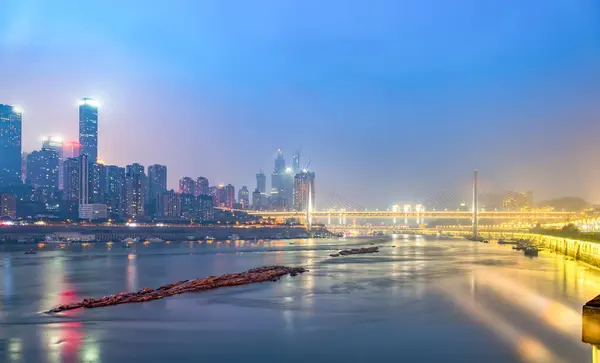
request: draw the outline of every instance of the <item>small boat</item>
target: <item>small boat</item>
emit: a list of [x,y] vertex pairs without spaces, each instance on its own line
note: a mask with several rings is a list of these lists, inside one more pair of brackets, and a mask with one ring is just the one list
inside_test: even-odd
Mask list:
[[131,245],[129,244],[126,244],[122,245],[122,248],[131,248]]
[[515,245],[519,242],[515,241],[501,239],[496,243],[501,244],[510,244]]
[[211,236],[208,236],[208,235],[204,237],[205,242],[206,241],[210,241],[215,240],[215,238]]
[[288,243],[291,245],[295,245],[295,243],[296,242],[292,241]]
[[233,241],[241,239],[240,238],[240,236],[239,235],[234,233],[235,234],[233,234],[229,236],[229,240],[233,240]]
[[30,251],[25,251],[25,254],[37,254],[37,251],[36,251],[32,249],[28,250]]
[[138,241],[138,239],[136,238],[126,238],[121,241],[124,243],[137,243]]
[[165,241],[160,238],[151,238],[147,240],[148,242],[153,243],[158,243],[163,242]]
[[528,257],[537,257],[538,255],[538,249],[535,247],[527,247],[522,251],[524,251],[524,255]]
[[196,237],[194,236],[186,236],[186,240],[191,241],[196,240]]

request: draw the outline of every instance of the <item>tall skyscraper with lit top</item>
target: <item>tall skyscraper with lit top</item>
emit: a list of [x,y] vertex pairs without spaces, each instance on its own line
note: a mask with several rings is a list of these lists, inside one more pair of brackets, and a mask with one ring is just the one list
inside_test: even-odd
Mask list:
[[89,163],[96,163],[98,159],[98,109],[99,103],[95,99],[89,98],[82,98],[79,103],[79,132],[80,154],[81,155],[87,154]]
[[22,110],[18,107],[0,104],[0,186],[7,186],[20,184],[21,180],[21,159],[22,137]]

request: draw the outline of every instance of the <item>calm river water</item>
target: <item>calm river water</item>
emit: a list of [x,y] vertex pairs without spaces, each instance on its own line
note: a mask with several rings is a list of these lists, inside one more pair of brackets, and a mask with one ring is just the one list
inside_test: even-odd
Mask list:
[[[387,240],[373,239],[315,240],[221,243],[176,242],[136,246],[130,249],[120,248],[121,243],[59,248],[46,246],[34,256],[6,248],[0,257],[0,362],[240,362],[564,362],[592,362],[592,347],[581,342],[581,305],[600,292],[600,272],[555,254],[541,254],[539,258],[529,259],[507,246],[475,243],[462,240],[439,240],[400,235]],[[153,287],[178,280],[241,271],[254,267],[273,264],[308,267],[310,272],[294,277],[286,276],[279,281],[176,296],[152,302],[85,310],[81,309],[52,316],[40,312],[57,305],[89,296],[97,297],[117,292]],[[327,255],[335,250],[368,245],[374,241],[381,246],[381,253],[332,258]]]

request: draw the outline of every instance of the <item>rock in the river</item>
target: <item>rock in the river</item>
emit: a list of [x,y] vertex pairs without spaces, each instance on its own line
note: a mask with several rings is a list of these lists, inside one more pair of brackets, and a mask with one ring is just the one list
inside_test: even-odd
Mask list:
[[192,280],[184,280],[161,286],[157,289],[145,288],[137,292],[119,293],[99,298],[85,298],[80,302],[69,304],[61,305],[46,312],[53,313],[85,307],[86,308],[94,308],[113,305],[142,302],[161,299],[170,296],[190,292],[206,290],[229,286],[235,286],[268,281],[276,281],[282,276],[288,274],[295,276],[300,273],[308,271],[301,267],[271,266],[266,266],[252,269],[245,272],[220,275]]
[[345,256],[347,255],[360,254],[375,253],[379,252],[379,247],[362,247],[364,248],[345,250],[339,251],[339,255]]

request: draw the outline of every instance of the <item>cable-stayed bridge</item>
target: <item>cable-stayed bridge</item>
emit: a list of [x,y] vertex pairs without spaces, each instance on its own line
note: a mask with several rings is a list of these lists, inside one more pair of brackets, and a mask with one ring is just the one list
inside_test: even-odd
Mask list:
[[472,219],[508,220],[545,221],[566,221],[577,217],[577,213],[571,212],[534,209],[533,192],[516,192],[509,189],[503,188],[488,180],[483,179],[476,182],[472,180],[462,182],[449,189],[440,192],[415,204],[407,205],[396,205],[384,210],[370,210],[355,202],[335,192],[322,192],[317,195],[313,210],[309,211],[278,210],[262,211],[251,211],[250,214],[276,218],[295,218],[303,220],[310,217],[330,224],[332,220],[391,219]]

